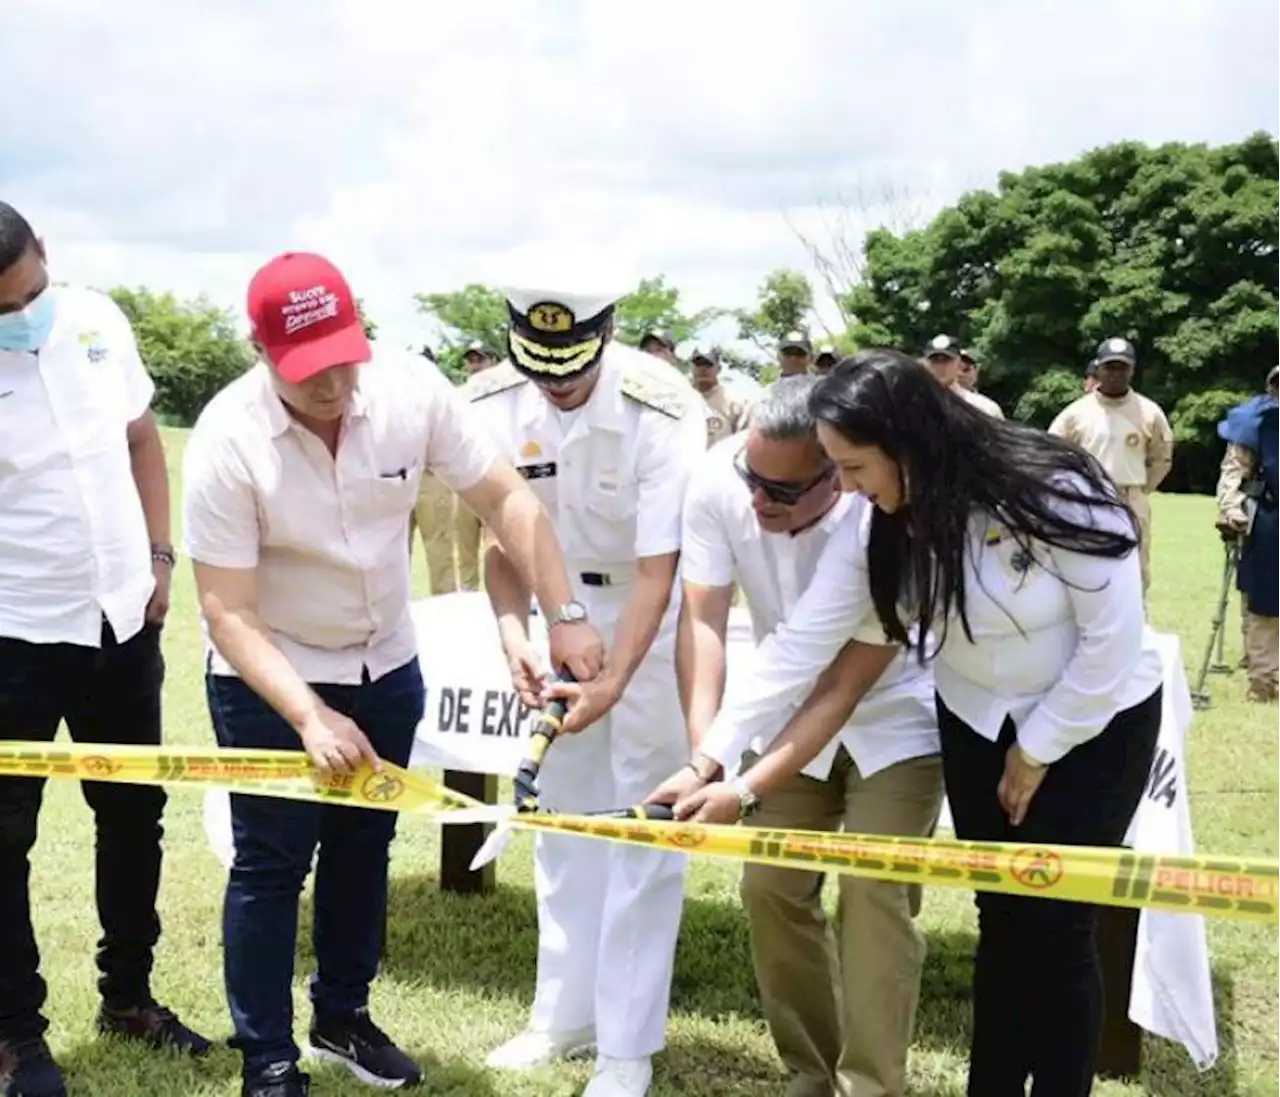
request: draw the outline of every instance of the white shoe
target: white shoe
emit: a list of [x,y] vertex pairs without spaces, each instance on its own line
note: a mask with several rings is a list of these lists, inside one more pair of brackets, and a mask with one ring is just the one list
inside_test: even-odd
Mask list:
[[560,1060],[580,1056],[594,1050],[595,1042],[594,1028],[588,1028],[552,1033],[529,1030],[518,1035],[490,1053],[485,1062],[489,1068],[504,1070],[528,1070]]
[[597,1061],[595,1074],[583,1093],[583,1097],[646,1097],[652,1081],[651,1062],[649,1058],[629,1059],[618,1059],[601,1056]]

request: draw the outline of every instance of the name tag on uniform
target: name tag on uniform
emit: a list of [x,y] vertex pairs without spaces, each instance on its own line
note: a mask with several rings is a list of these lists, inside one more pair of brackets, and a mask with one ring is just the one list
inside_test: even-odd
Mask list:
[[556,462],[545,462],[534,464],[517,466],[518,473],[528,480],[533,480],[556,477]]

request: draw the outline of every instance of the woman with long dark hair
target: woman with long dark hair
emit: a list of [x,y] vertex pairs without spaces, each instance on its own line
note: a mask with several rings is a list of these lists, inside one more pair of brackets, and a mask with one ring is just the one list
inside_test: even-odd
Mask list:
[[[866,618],[878,618],[887,643],[904,645],[933,666],[946,786],[958,838],[1036,844],[1117,846],[1125,836],[1150,770],[1161,718],[1162,667],[1143,609],[1136,519],[1097,462],[1080,448],[1039,431],[987,416],[940,386],[919,363],[897,352],[873,349],[847,359],[816,386],[810,400],[823,446],[840,468],[844,489],[861,492],[874,504],[869,522],[835,532],[810,585],[786,622],[764,641],[683,776],[677,816],[719,822],[737,818],[815,755],[857,705],[856,689],[820,675]],[[1096,908],[1086,904],[979,892],[969,1084],[970,1097],[1021,1097],[1031,1075],[1034,1097],[1080,1097],[1091,1090],[1101,1023],[1101,981],[1094,934]],[[789,706],[801,706],[758,763],[733,782],[707,784],[689,794],[690,775],[732,764],[749,738],[776,730]],[[651,797],[669,799],[674,780]]]

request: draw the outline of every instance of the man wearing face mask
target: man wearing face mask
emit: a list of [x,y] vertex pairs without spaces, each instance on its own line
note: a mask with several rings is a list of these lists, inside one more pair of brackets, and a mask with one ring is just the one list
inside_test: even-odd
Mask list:
[[[0,202],[0,738],[52,741],[63,719],[75,741],[155,746],[162,742],[161,695],[164,672],[161,641],[173,561],[167,475],[162,444],[150,406],[155,388],[141,361],[128,320],[108,297],[83,289],[51,285],[44,246],[17,210]],[[86,780],[81,789],[94,815],[96,835],[96,895],[102,935],[97,954],[102,1001],[98,1029],[202,1055],[211,1045],[151,998],[149,978],[161,928],[156,909],[162,862],[163,789]],[[29,853],[36,839],[44,779],[0,776],[0,1057],[13,1065],[7,1094],[56,1097],[65,1093],[62,1076],[44,1040],[46,992],[29,910]]]
[[[573,593],[551,524],[531,490],[497,453],[465,398],[439,373],[406,356],[373,354],[344,275],[318,254],[287,253],[264,265],[249,284],[248,313],[261,362],[218,394],[204,409],[190,436],[185,460],[185,525],[208,642],[206,688],[214,730],[223,748],[305,749],[319,770],[348,773],[361,763],[406,765],[424,708],[424,688],[410,612],[407,523],[424,473],[433,472],[489,526],[548,617],[559,621]],[[304,1097],[308,1085],[292,1035],[292,983],[299,895],[317,847],[313,936],[319,971],[311,983],[310,1056],[344,1065],[361,1080],[392,1088],[420,1081],[421,1071],[369,1017],[368,993],[379,964],[387,896],[388,853],[398,814],[233,793],[231,807],[235,851],[224,908],[224,967],[236,1047],[243,1053],[243,1097]],[[591,624],[568,618],[549,631],[552,656],[582,678],[594,678],[602,663],[602,644]]]

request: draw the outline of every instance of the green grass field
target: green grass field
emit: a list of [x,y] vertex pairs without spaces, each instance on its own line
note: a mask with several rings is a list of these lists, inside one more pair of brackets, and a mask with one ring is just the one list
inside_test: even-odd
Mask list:
[[[438,829],[409,815],[395,847],[385,968],[373,991],[374,1017],[428,1067],[431,1095],[566,1097],[579,1092],[590,1072],[584,1063],[511,1078],[484,1069],[485,1052],[523,1025],[532,987],[536,931],[527,838],[514,844],[499,864],[500,887],[490,896],[470,899],[441,894],[437,888]],[[56,781],[49,786],[32,870],[37,929],[50,990],[51,1044],[69,1074],[70,1093],[99,1097],[230,1097],[238,1092],[239,1056],[222,1048],[200,1064],[98,1040],[92,1031],[96,998],[93,953],[98,931],[93,901],[91,818],[75,785]],[[658,1058],[653,1097],[745,1097],[781,1094],[779,1065],[758,1011],[733,865],[698,859],[691,866],[667,1051]],[[1099,1097],[1146,1094],[1275,1095],[1277,1086],[1277,935],[1273,929],[1216,921],[1209,926],[1222,1055],[1214,1071],[1199,1076],[1180,1047],[1149,1038],[1141,1084],[1099,1083]],[[1189,736],[1191,802],[1198,846],[1203,853],[1277,855],[1277,709],[1245,703],[1243,674],[1210,677],[1213,708],[1197,715]],[[224,872],[204,842],[201,794],[178,789],[170,793],[162,906],[164,927],[154,989],[189,1022],[219,1041],[230,1033],[222,982],[220,923]],[[911,1065],[912,1092],[920,1097],[963,1094],[970,964],[975,924],[971,893],[939,889],[928,893],[922,918],[931,943]],[[1181,636],[1193,689],[1221,579],[1221,548],[1212,528],[1211,500],[1169,496],[1155,501],[1153,625]],[[203,696],[199,633],[189,564],[180,562],[166,637],[166,736],[171,743],[208,744],[212,739]],[[304,896],[295,988],[296,1030],[302,1037],[308,1015],[304,980],[311,967],[309,894]],[[314,1074],[313,1092],[322,1095],[370,1093],[344,1073],[328,1067]],[[176,516],[182,432],[167,430]],[[1235,601],[1226,634],[1229,663],[1241,656]],[[417,592],[427,592],[419,554],[416,560]]]

